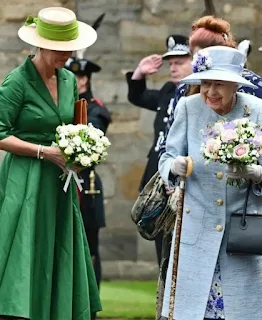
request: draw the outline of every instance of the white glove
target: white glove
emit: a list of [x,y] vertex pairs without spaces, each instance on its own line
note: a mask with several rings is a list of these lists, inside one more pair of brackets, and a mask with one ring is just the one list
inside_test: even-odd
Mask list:
[[239,166],[232,164],[233,165],[228,165],[226,171],[227,171],[227,175],[229,178],[236,179],[244,179],[249,180],[250,178],[253,182],[258,183],[262,181],[262,166],[253,164],[251,165],[247,165],[239,167]]
[[171,172],[175,175],[183,176],[184,177],[186,176],[188,163],[185,157],[181,156],[177,156],[173,161],[171,167]]

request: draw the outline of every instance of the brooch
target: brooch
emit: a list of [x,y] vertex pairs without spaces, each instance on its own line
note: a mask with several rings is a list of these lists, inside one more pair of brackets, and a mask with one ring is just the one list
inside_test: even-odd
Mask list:
[[246,117],[250,116],[250,112],[249,107],[250,106],[246,105],[244,107],[244,117]]

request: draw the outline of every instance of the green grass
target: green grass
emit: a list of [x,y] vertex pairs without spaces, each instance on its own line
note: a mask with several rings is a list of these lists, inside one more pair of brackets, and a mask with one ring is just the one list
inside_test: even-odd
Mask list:
[[110,281],[108,282],[102,282],[100,291],[102,303],[103,311],[98,314],[98,318],[111,318],[134,319],[155,319],[156,282],[157,281]]

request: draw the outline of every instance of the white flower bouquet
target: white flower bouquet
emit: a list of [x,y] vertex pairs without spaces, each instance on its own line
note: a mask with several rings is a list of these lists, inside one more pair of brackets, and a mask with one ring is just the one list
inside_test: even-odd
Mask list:
[[[260,126],[246,118],[231,120],[233,121],[219,120],[213,125],[208,125],[206,129],[200,131],[203,135],[204,141],[201,145],[201,152],[208,165],[211,162],[219,162],[222,164],[233,164],[241,168],[245,165],[257,164],[261,155],[262,147],[262,130]],[[228,184],[233,185],[240,186],[243,181],[228,179]]]
[[74,178],[80,190],[82,189],[81,182],[78,178],[76,173],[69,168],[73,166],[77,168],[82,169],[95,165],[99,163],[106,158],[107,154],[107,149],[111,144],[108,139],[101,130],[96,128],[90,123],[86,125],[81,124],[75,125],[70,124],[58,126],[56,130],[56,140],[54,145],[58,146],[66,159],[66,165],[69,171],[65,185],[64,189],[65,193],[72,177]]

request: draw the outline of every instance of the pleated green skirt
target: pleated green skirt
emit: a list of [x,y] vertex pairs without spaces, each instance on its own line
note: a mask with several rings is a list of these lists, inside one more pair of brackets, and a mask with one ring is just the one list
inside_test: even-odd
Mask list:
[[91,320],[90,314],[102,310],[88,246],[85,235],[78,203],[77,192],[75,184],[71,182],[66,194],[63,190],[63,183],[60,179],[61,170],[55,165],[47,161],[42,161],[27,157],[23,157],[7,154],[0,168],[0,315],[6,315],[26,318],[32,320]]

